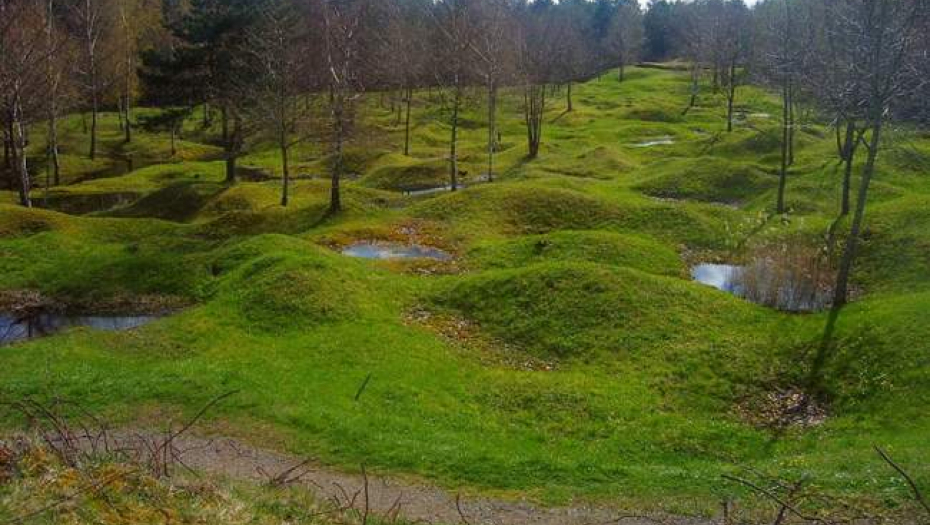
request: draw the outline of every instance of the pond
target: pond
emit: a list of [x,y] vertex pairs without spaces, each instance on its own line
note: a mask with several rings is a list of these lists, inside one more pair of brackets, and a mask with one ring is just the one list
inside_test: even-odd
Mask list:
[[0,312],[0,345],[22,340],[46,336],[62,330],[74,327],[87,327],[99,330],[112,331],[126,330],[138,327],[155,320],[158,316],[145,316],[141,315],[133,316],[101,315],[74,315],[51,313],[43,313],[27,317],[18,317]]
[[407,245],[396,243],[390,243],[366,241],[353,244],[343,249],[342,254],[352,257],[383,260],[396,259],[431,259],[445,261],[452,258],[450,254],[436,248],[418,245]]
[[732,294],[757,304],[791,312],[809,312],[822,310],[831,306],[832,294],[830,288],[806,273],[786,271],[766,259],[758,259],[745,266],[722,264],[700,264],[693,267],[691,272],[693,280]]
[[669,136],[656,137],[657,138],[637,143],[631,145],[631,147],[640,148],[652,147],[656,146],[665,145],[671,145],[675,144],[673,137]]
[[[425,187],[421,188],[403,189],[402,192],[405,196],[420,196],[429,195],[451,191],[452,191],[451,185],[443,185],[445,186]],[[464,184],[458,184],[456,189],[459,190],[464,189]]]
[[721,264],[700,264],[692,268],[692,278],[696,281],[714,288],[739,295],[739,287],[737,283],[738,274],[742,267],[733,265]]

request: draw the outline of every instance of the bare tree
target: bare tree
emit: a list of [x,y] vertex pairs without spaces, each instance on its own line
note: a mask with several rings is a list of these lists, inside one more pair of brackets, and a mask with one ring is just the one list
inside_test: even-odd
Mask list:
[[487,98],[488,121],[487,154],[487,181],[491,183],[494,179],[494,156],[499,146],[497,137],[498,133],[497,122],[498,91],[501,84],[509,78],[515,54],[511,37],[514,27],[510,5],[504,0],[481,0],[478,5],[479,29],[472,45],[473,50],[478,59],[476,68],[485,83]]
[[780,90],[782,101],[782,131],[781,158],[776,205],[776,213],[782,214],[787,212],[785,196],[789,168],[793,160],[794,122],[794,97],[796,86],[796,79],[801,65],[800,25],[797,19],[795,0],[771,0],[757,7],[755,11],[758,21],[756,29],[759,36],[760,45],[759,62],[761,78]]
[[26,151],[28,144],[28,125],[38,120],[37,116],[43,114],[45,69],[48,50],[47,23],[45,19],[46,6],[40,1],[18,1],[0,0],[0,103],[2,110],[0,117],[9,152],[13,186],[17,188],[20,203],[28,208],[32,206],[31,193],[32,183]]
[[517,41],[519,45],[519,72],[523,95],[523,110],[528,142],[528,158],[532,159],[538,156],[542,139],[547,86],[553,76],[554,60],[557,55],[554,50],[557,45],[554,41],[557,37],[552,32],[552,15],[549,11],[551,7],[537,11],[531,9],[522,13],[520,31]]
[[[422,48],[422,42],[428,37],[424,22],[430,6],[423,1],[409,1],[392,0],[384,2],[382,7],[385,11],[385,26],[381,43],[384,54],[383,61],[378,61],[386,70],[381,71],[383,77],[400,90],[403,107],[404,141],[403,149],[404,155],[409,156],[411,148],[411,113],[415,88],[422,82],[423,72],[426,60],[426,56]],[[398,108],[398,120],[401,120],[401,108]]]
[[691,81],[688,104],[682,114],[686,114],[697,105],[697,99],[700,92],[700,84],[701,74],[707,62],[713,40],[713,35],[710,29],[714,23],[712,14],[708,8],[706,2],[697,2],[688,4],[683,4],[678,8],[681,12],[676,25],[676,34],[677,40],[682,47],[682,52],[685,58],[690,61],[690,77]]
[[157,6],[143,0],[116,0],[114,31],[114,40],[119,49],[115,57],[118,61],[118,73],[121,78],[119,82],[117,99],[119,111],[120,125],[124,133],[124,142],[129,143],[132,139],[132,109],[137,87],[137,58],[140,53],[140,48],[147,33],[151,34],[156,27],[159,14]]
[[627,65],[635,62],[639,57],[644,37],[643,16],[638,2],[625,0],[618,3],[612,14],[607,36],[607,50],[615,58],[618,69],[618,81],[623,82]]
[[362,27],[369,6],[365,0],[346,1],[330,0],[319,0],[318,8],[323,22],[325,69],[327,73],[327,85],[329,92],[329,118],[330,140],[332,151],[330,213],[335,214],[342,210],[341,189],[341,180],[344,169],[344,148],[354,122],[355,112],[355,104],[360,95],[362,87],[361,80],[363,54]]
[[460,113],[465,100],[465,91],[469,84],[470,78],[476,29],[476,19],[472,10],[472,0],[440,0],[429,10],[436,30],[436,50],[434,70],[438,84],[443,87],[449,110],[450,137],[449,142],[449,174],[451,191],[457,191],[459,184],[459,173],[458,138]]
[[746,75],[747,59],[750,54],[751,37],[750,15],[748,10],[741,0],[732,0],[722,4],[720,16],[721,34],[719,44],[720,48],[718,53],[724,66],[720,74],[725,91],[727,102],[727,131],[732,133],[733,127],[734,107],[737,90]]
[[255,26],[249,28],[248,37],[250,43],[248,47],[258,79],[254,83],[253,100],[250,106],[251,121],[272,134],[280,152],[282,175],[282,187],[281,206],[287,206],[289,201],[290,164],[289,159],[290,148],[304,141],[312,106],[300,97],[312,88],[312,74],[318,70],[310,57],[316,56],[317,46],[303,26],[299,15],[300,11],[290,0],[274,0],[259,7],[258,21]]
[[103,40],[111,30],[112,22],[104,0],[78,0],[73,6],[73,12],[81,43],[82,57],[77,69],[91,114],[90,131],[90,141],[88,155],[91,160],[96,159],[98,142],[98,124],[101,99],[106,88],[108,79],[104,77],[102,63],[107,57],[103,56],[105,49]]
[[858,249],[870,188],[882,142],[882,134],[892,107],[928,81],[920,75],[919,63],[926,59],[917,46],[919,32],[930,13],[930,5],[924,0],[848,0],[841,12],[844,22],[838,30],[851,32],[858,60],[850,65],[850,79],[857,87],[851,90],[857,103],[850,102],[849,106],[862,108],[861,116],[866,126],[864,146],[868,155],[861,174],[853,219],[840,264],[834,296],[834,308],[841,308],[848,300],[848,287],[850,274]]
[[62,110],[63,94],[63,89],[67,80],[67,72],[69,55],[63,51],[67,50],[67,36],[65,32],[59,30],[56,23],[57,12],[55,0],[47,0],[45,16],[46,19],[45,80],[47,120],[46,172],[51,174],[52,181],[56,185],[61,184],[61,167],[59,147],[58,124],[59,115]]

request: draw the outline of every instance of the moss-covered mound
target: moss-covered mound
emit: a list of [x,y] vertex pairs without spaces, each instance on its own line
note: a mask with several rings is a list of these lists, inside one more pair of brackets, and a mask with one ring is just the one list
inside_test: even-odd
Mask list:
[[264,235],[255,237],[231,247],[214,260],[214,272],[224,275],[219,290],[220,300],[229,302],[252,327],[267,330],[307,328],[326,322],[351,320],[359,315],[357,296],[365,290],[359,278],[349,270],[353,267],[345,257],[310,243],[286,236]]
[[70,222],[68,217],[55,212],[33,208],[25,208],[21,206],[0,204],[0,237],[14,237],[27,236],[42,232],[66,228]]
[[151,193],[145,196],[128,206],[116,209],[106,214],[115,217],[146,217],[177,221],[185,221],[194,217],[202,207],[227,187],[218,183],[202,182],[181,182]]
[[436,295],[435,304],[459,311],[494,336],[515,344],[538,357],[592,359],[599,357],[626,359],[637,355],[650,359],[658,358],[663,348],[671,354],[687,354],[689,347],[699,346],[707,350],[733,336],[733,326],[751,326],[758,315],[754,308],[732,297],[677,279],[656,276],[630,269],[579,263],[546,263],[519,269],[487,272],[461,280]]
[[706,202],[714,202],[730,204],[739,204],[749,199],[753,199],[777,184],[777,178],[752,165],[732,162],[725,159],[714,157],[705,157],[693,161],[683,162],[671,162],[657,168],[659,175],[639,185],[638,189],[652,196],[663,198],[688,199]]
[[380,160],[377,167],[372,170],[360,180],[362,184],[373,188],[391,190],[412,190],[444,186],[448,183],[448,163],[440,159],[415,159],[398,155],[389,155],[384,159]]
[[559,188],[501,183],[483,186],[442,196],[415,207],[414,214],[423,218],[466,222],[495,231],[504,231],[516,233],[542,233],[560,229],[595,229],[619,220],[620,211],[603,200],[575,191]]
[[515,268],[543,262],[572,261],[584,261],[615,266],[623,266],[657,274],[677,276],[683,272],[683,266],[677,253],[661,242],[643,236],[597,231],[565,231],[542,235],[523,236],[506,242],[479,245],[469,253],[469,258],[474,265],[484,268]]

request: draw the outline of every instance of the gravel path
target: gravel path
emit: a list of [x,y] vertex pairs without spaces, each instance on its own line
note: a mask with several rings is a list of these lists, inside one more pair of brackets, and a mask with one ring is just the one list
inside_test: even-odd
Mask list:
[[[391,516],[400,515],[408,520],[447,524],[544,525],[715,525],[715,521],[704,519],[664,516],[639,516],[603,507],[585,505],[581,506],[545,508],[525,501],[511,501],[486,498],[461,498],[457,505],[456,496],[437,486],[373,474],[368,474],[368,507],[372,513]],[[186,436],[177,439],[176,446],[180,451],[181,462],[196,470],[240,480],[267,481],[301,464],[303,459],[252,447],[235,440],[223,438],[209,440]],[[360,474],[350,474],[310,461],[292,472],[291,477],[303,473],[295,483],[308,487],[321,499],[338,500],[343,504],[354,497],[356,509],[364,508],[365,477]]]

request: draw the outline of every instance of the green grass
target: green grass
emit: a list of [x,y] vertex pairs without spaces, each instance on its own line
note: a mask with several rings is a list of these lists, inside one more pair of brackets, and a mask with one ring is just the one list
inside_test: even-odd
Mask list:
[[[291,206],[281,208],[279,180],[223,185],[223,167],[208,142],[216,131],[192,121],[185,127],[185,157],[101,179],[96,164],[69,163],[66,180],[94,179],[51,189],[48,197],[79,200],[117,194],[138,195],[107,210],[75,216],[0,204],[0,268],[3,290],[34,290],[83,305],[116,297],[161,294],[180,298],[192,307],[136,331],[110,334],[81,329],[0,350],[1,397],[71,396],[123,424],[146,421],[157,408],[190,413],[220,391],[241,390],[208,418],[216,432],[285,443],[288,449],[346,467],[362,461],[389,472],[421,474],[445,486],[563,502],[579,497],[682,512],[706,512],[735,490],[720,483],[719,474],[747,465],[787,476],[810,474],[825,491],[895,509],[908,499],[907,488],[885,470],[870,446],[885,445],[924,485],[930,481],[927,445],[930,368],[926,313],[930,308],[929,138],[900,131],[881,160],[862,253],[854,278],[859,297],[840,317],[834,350],[825,364],[829,419],[820,427],[777,434],[748,424],[737,408],[776,389],[803,384],[826,319],[822,314],[793,316],[765,309],[689,281],[687,264],[698,258],[739,259],[739,247],[776,239],[821,240],[837,210],[839,180],[831,131],[812,123],[801,135],[788,186],[789,220],[772,220],[779,143],[777,118],[750,117],[726,134],[723,96],[702,92],[697,106],[683,116],[689,88],[687,74],[673,70],[633,68],[622,85],[609,75],[575,87],[575,112],[564,113],[563,91],[550,97],[540,157],[527,161],[517,92],[503,91],[498,181],[427,198],[403,198],[396,189],[445,184],[448,129],[445,114],[421,92],[416,95],[411,157],[401,155],[403,129],[374,96],[364,102],[362,132],[349,146],[349,169],[360,177],[345,184],[346,212],[328,217],[328,159],[315,143],[294,148],[296,170],[314,177],[293,184]],[[356,239],[412,240],[440,246],[459,256],[451,274],[414,265],[348,259],[328,247]],[[461,132],[462,167],[472,177],[486,171],[482,104],[469,102]],[[121,144],[114,120],[105,118],[101,162],[115,164],[129,146],[151,160],[164,154],[163,138],[138,134],[134,145]],[[777,113],[777,100],[756,88],[741,88],[739,103],[746,114]],[[274,146],[256,138],[242,164],[279,174]],[[68,154],[80,157],[79,117],[68,118]],[[639,149],[631,145],[663,135],[675,138],[672,144]],[[462,321],[468,330],[451,339],[442,323]],[[411,312],[431,311],[426,322],[411,321]],[[373,378],[357,402],[354,395],[367,375]]]

